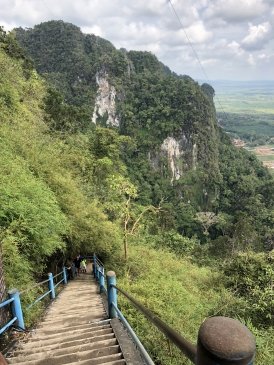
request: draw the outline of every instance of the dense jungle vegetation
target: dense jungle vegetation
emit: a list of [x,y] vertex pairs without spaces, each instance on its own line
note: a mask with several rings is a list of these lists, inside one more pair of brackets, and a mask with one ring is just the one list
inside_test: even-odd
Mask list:
[[[201,86],[189,77],[175,75],[150,53],[115,49],[109,42],[93,35],[83,35],[78,27],[59,21],[52,21],[27,30],[20,28],[8,34],[2,28],[0,32],[0,112],[1,118],[0,141],[1,146],[0,191],[0,231],[7,287],[28,288],[41,278],[51,263],[61,263],[72,255],[97,252],[109,268],[116,270],[121,285],[161,317],[195,342],[199,325],[205,317],[218,314],[237,318],[246,323],[256,336],[258,349],[257,364],[273,363],[274,359],[273,349],[274,333],[273,325],[274,303],[273,292],[274,270],[273,266],[274,224],[274,180],[258,159],[246,151],[234,148],[229,139],[217,125],[213,98],[214,90],[208,85]],[[174,348],[121,298],[120,303],[132,324],[158,364],[189,364]],[[107,115],[100,118],[96,126],[91,121],[96,95],[96,75],[104,71],[117,91],[117,114],[120,120],[120,128],[107,127]],[[167,158],[161,154],[161,143],[169,136],[184,140],[185,153],[181,160],[183,175],[177,180],[172,181]],[[24,306],[37,294],[34,288],[22,297]],[[197,146],[197,155],[193,155],[193,145]],[[28,319],[30,325],[34,314],[30,313]],[[124,258],[125,244],[128,251]]]

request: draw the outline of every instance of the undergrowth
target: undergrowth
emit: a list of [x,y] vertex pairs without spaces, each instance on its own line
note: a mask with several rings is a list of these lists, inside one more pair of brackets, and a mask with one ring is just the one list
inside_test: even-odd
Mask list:
[[[199,267],[183,257],[179,258],[166,250],[158,250],[142,245],[130,246],[130,256],[126,264],[121,257],[114,260],[118,263],[110,268],[117,272],[117,285],[125,290],[187,339],[195,344],[197,339],[197,335],[200,325],[207,317],[218,315],[228,316],[237,319],[246,324],[256,337],[257,351],[255,365],[271,364],[274,362],[273,344],[274,336],[273,328],[259,329],[254,326],[251,321],[242,319],[240,315],[243,311],[245,304],[242,300],[236,297],[224,287],[221,273],[209,267]],[[119,293],[118,298],[119,306],[151,355],[156,364],[174,365],[176,364],[187,365],[191,362],[173,345],[141,314]]]

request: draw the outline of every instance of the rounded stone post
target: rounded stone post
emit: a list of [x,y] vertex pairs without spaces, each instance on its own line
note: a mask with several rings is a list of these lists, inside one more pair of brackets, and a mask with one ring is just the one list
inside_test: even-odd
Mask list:
[[107,282],[108,302],[108,310],[109,318],[117,318],[117,314],[115,309],[113,308],[112,303],[114,303],[116,307],[117,305],[117,290],[112,286],[115,285],[116,285],[116,275],[114,271],[108,271],[107,274]]
[[205,320],[199,329],[197,351],[197,360],[196,365],[252,365],[255,357],[256,344],[253,334],[249,331],[247,327],[242,324],[237,320],[225,317],[212,317]]

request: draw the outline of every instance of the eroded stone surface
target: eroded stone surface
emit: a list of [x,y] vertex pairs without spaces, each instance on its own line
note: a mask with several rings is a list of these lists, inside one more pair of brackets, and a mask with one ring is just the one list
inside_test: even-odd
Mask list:
[[[170,136],[165,139],[161,145],[160,150],[160,154],[165,156],[167,158],[168,166],[171,172],[171,182],[175,181],[182,177],[185,171],[189,169],[196,169],[197,164],[197,160],[198,148],[197,144],[192,142],[192,137],[182,134],[176,138],[171,136]],[[159,166],[159,158],[153,157],[150,153],[149,158],[151,163],[154,168],[158,168],[156,167]]]
[[92,118],[92,122],[96,125],[98,117],[103,117],[107,115],[107,119],[106,124],[112,126],[119,127],[120,123],[119,119],[116,115],[116,103],[115,105],[116,92],[115,88],[109,82],[107,73],[98,73],[96,76],[96,80],[98,87],[94,110]]

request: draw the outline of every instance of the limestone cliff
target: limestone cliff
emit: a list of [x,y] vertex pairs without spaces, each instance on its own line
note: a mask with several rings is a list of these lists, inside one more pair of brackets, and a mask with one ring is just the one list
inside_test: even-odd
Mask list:
[[172,175],[171,181],[177,180],[181,177],[183,172],[182,169],[182,165],[180,159],[180,158],[183,154],[183,150],[180,147],[180,141],[177,141],[175,138],[171,137],[167,137],[163,142],[161,146],[161,151],[165,153],[168,161],[169,167],[171,171]]
[[96,81],[98,88],[96,97],[94,110],[92,118],[92,123],[96,124],[99,117],[107,117],[106,121],[106,125],[111,126],[119,127],[120,123],[118,118],[116,115],[116,103],[115,105],[116,92],[115,88],[109,83],[108,79],[108,75],[105,71],[104,73],[97,73],[96,77]]
[[198,154],[197,144],[192,141],[190,137],[183,133],[182,135],[174,137],[170,136],[165,139],[162,143],[158,152],[153,154],[149,153],[149,159],[152,166],[156,169],[161,168],[162,161],[166,161],[168,169],[170,173],[171,178],[171,182],[175,181],[182,177],[187,170],[192,169],[196,169],[197,161],[197,152]]

